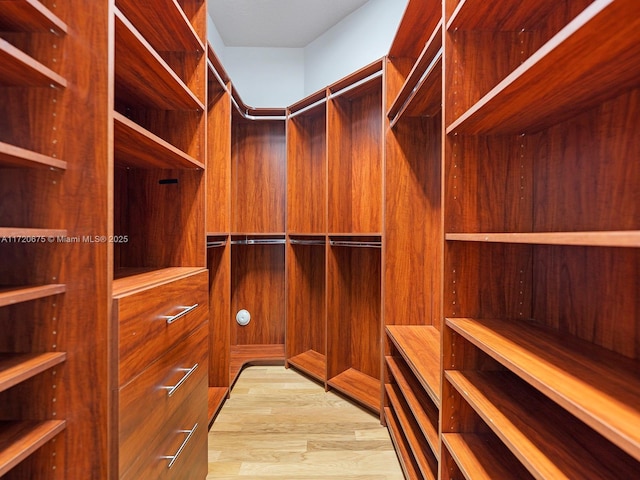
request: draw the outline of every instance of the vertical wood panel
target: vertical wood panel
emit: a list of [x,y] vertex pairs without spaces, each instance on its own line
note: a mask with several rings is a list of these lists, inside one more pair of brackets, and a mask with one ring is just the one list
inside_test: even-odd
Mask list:
[[230,94],[223,90],[215,91],[210,87],[209,96],[210,97],[207,121],[207,189],[206,193],[207,205],[207,224],[206,229],[207,233],[217,233],[230,232],[231,174],[231,99]]
[[[276,344],[284,344],[285,326],[285,298],[284,245],[233,245],[232,250],[232,306],[230,318],[231,326],[231,345]],[[245,326],[238,325],[235,320],[236,312],[241,309],[247,309],[251,315],[251,322]]]
[[326,201],[326,106],[322,105],[317,113],[315,109],[311,114],[304,113],[288,120],[287,141],[288,146],[287,157],[288,172],[287,177],[287,229],[289,233],[325,233]]
[[210,327],[209,360],[209,386],[229,387],[230,353],[230,330],[231,324],[229,320],[231,308],[231,247],[228,243],[225,247],[209,248],[207,252],[207,265],[209,269],[209,322]]
[[285,122],[280,120],[268,121],[260,121],[242,120],[234,113],[232,127],[232,169],[233,187],[232,200],[233,232],[257,233],[284,232],[285,228],[286,194],[286,159]]
[[287,260],[287,323],[286,327],[287,339],[287,358],[304,352],[310,349],[324,355],[326,351],[326,312],[325,289],[325,248],[322,244],[317,246],[295,245],[289,244]]
[[384,264],[385,286],[385,324],[423,325],[439,325],[441,313],[442,257],[441,180],[441,115],[433,118],[410,118],[399,121],[393,130],[388,130],[386,136],[385,201],[385,260]]

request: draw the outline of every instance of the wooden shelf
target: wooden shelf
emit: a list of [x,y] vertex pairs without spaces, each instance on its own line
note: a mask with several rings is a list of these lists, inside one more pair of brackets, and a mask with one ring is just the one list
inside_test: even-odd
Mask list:
[[[417,462],[412,454],[402,429],[393,411],[390,407],[385,407],[384,412],[387,426],[405,477],[410,480],[422,478]],[[434,480],[438,477],[427,477],[427,478]]]
[[640,423],[640,378],[637,363],[607,350],[585,342],[576,341],[518,321],[486,320],[463,318],[451,318],[446,320],[448,326],[512,371],[622,449],[640,459],[640,431],[637,427]]
[[126,17],[116,7],[115,12],[116,46],[115,51],[116,58],[115,63],[116,95],[119,89],[130,99],[134,99],[149,108],[161,110],[190,110],[204,112],[204,106],[196,96],[140,34]]
[[62,33],[67,34],[67,25],[58,17],[54,14],[38,0],[11,0],[0,2],[0,30],[5,31],[25,31],[29,32],[42,31],[53,31],[57,34]]
[[440,443],[438,434],[439,411],[432,401],[426,394],[409,369],[402,360],[387,355],[386,362],[388,367],[396,383],[403,395],[414,417],[436,458],[440,458]]
[[447,22],[447,30],[489,30],[508,31],[531,30],[548,16],[559,3],[553,0],[539,0],[535,3],[531,3],[514,0],[503,1],[498,3],[479,0],[461,0]]
[[442,25],[440,21],[436,26],[399,93],[394,100],[387,114],[392,126],[403,113],[409,116],[419,116],[426,115],[431,116],[441,110],[442,98]]
[[142,168],[155,168],[178,169],[183,168],[190,169],[204,169],[204,164],[135,123],[118,112],[113,112],[114,118],[114,135],[115,139],[114,146],[116,162],[126,166]]
[[225,401],[228,397],[229,388],[225,387],[213,387],[209,386],[208,389],[208,423],[210,428],[214,421],[216,416],[222,407]]
[[31,242],[35,244],[50,243],[55,243],[59,237],[67,237],[67,230],[61,229],[26,228],[0,227],[0,243],[2,243],[2,237],[16,238],[16,239],[28,237],[34,239],[38,238],[38,242]]
[[454,433],[443,433],[442,438],[443,443],[454,460],[462,473],[467,480],[493,480],[497,479],[508,480],[524,480],[533,478],[529,472],[508,452],[504,454],[505,447],[497,441],[486,435],[467,433],[458,434]]
[[[516,384],[514,376],[507,372],[494,372],[452,371],[445,371],[445,377],[513,453],[536,478],[588,478],[609,479],[632,478],[640,466],[638,462],[611,444],[602,441],[601,437],[568,413],[561,409],[533,389]],[[638,423],[629,425],[635,430]],[[600,463],[600,459],[606,459],[605,465]]]
[[66,288],[64,284],[49,284],[51,285],[32,286],[10,287],[5,286],[0,288],[0,307],[8,306],[13,304],[25,302],[64,293]]
[[61,76],[12,45],[4,39],[0,38],[0,85],[9,86],[25,86],[66,88],[68,82]]
[[380,380],[372,377],[353,368],[349,368],[343,372],[329,379],[327,383],[330,386],[354,399],[365,406],[376,412],[380,412],[380,404],[381,384]]
[[326,377],[326,356],[313,350],[309,350],[298,355],[292,357],[287,360],[287,362],[296,368],[321,381],[324,381]]
[[284,344],[270,344],[268,345],[232,345],[230,349],[230,384],[232,387],[244,366],[256,365],[284,365],[285,354]]
[[432,0],[420,1],[411,0],[408,3],[397,31],[389,52],[389,58],[418,58],[422,47],[429,42],[429,34],[441,18],[441,2]]
[[386,384],[385,389],[400,427],[404,433],[405,439],[421,472],[424,477],[437,476],[437,460],[433,453],[431,444],[426,441],[418,424],[413,416],[407,412],[407,407],[399,388],[396,385]]
[[[635,0],[625,0],[613,2],[609,0],[596,0],[570,23],[447,128],[447,133],[474,134],[516,134],[526,132],[534,132],[563,120],[639,84],[640,66],[636,60],[640,55],[640,18],[637,14],[637,4]],[[621,17],[628,21],[620,22]]]
[[0,142],[0,166],[5,167],[36,168],[53,168],[63,170],[67,169],[67,162],[55,158],[2,142]]
[[112,291],[112,298],[118,298],[131,295],[139,291],[167,283],[193,275],[205,269],[201,267],[169,267],[167,268],[120,268],[114,271],[114,277]]
[[537,244],[542,245],[577,246],[612,247],[625,247],[636,248],[640,247],[640,231],[591,231],[589,232],[545,232],[523,233],[449,233],[445,235],[445,239],[451,241],[485,242],[494,243]]
[[58,352],[49,352],[45,353],[36,353],[30,354],[14,353],[0,353],[0,392],[6,390],[19,383],[61,363],[66,360],[66,353]]
[[55,420],[49,420],[47,421],[0,421],[0,476],[4,475],[14,467],[46,443],[55,437],[64,430],[66,425],[65,421]]
[[157,52],[193,52],[204,53],[205,48],[184,12],[176,0],[157,0],[153,2],[142,2],[135,0],[116,0],[117,7],[138,29]]
[[440,332],[433,326],[418,325],[414,326],[396,325],[387,325],[386,330],[391,340],[398,349],[413,372],[436,406],[440,408]]

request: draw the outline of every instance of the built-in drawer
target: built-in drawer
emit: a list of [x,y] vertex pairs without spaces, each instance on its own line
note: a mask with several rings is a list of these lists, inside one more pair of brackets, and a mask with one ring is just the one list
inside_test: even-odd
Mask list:
[[[127,478],[159,478],[167,472],[180,470],[179,462],[182,457],[188,458],[193,456],[193,449],[200,451],[204,443],[204,457],[199,459],[205,466],[206,477],[207,392],[208,326],[204,324],[191,335],[153,363],[119,391],[119,472]],[[171,459],[165,457],[173,456],[189,435],[175,462],[169,467]],[[196,429],[190,437],[188,432],[196,425]],[[206,433],[202,440],[201,432]],[[155,472],[152,476],[149,469]]]
[[182,278],[131,294],[114,298],[113,312],[118,328],[119,386],[123,386],[160,355],[182,340],[208,318],[208,272],[204,270]]

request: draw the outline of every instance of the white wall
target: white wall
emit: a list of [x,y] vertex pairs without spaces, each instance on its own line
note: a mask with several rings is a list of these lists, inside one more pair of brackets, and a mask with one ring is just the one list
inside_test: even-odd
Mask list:
[[223,42],[212,20],[208,21],[208,38],[230,77],[233,84],[246,104],[253,107],[286,107],[336,81],[387,54],[408,0],[371,0],[304,48],[272,48],[226,47]]
[[300,48],[261,48],[239,47],[226,47],[224,57],[223,64],[233,83],[244,103],[253,107],[284,107],[292,104],[304,97],[304,50]]
[[407,0],[371,0],[348,16],[324,34],[305,47],[305,96],[313,93],[386,55],[390,47],[407,4]]

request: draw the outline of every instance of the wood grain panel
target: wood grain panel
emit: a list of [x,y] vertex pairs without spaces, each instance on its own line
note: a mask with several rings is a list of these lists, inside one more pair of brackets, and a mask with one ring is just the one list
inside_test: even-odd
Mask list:
[[304,112],[288,120],[287,125],[287,230],[291,233],[326,233],[326,158],[327,144],[326,103],[318,107],[314,108],[312,112]]
[[207,265],[209,269],[209,319],[210,329],[209,360],[209,386],[229,387],[229,383],[230,353],[229,354],[230,340],[231,284],[231,246],[227,243],[224,247],[207,248]]
[[[231,324],[231,345],[284,344],[285,334],[285,245],[233,245],[232,249],[231,310],[229,320]],[[241,309],[247,309],[251,315],[251,322],[245,326],[238,325],[235,320],[236,313]]]
[[524,319],[532,317],[533,275],[533,247],[528,245],[484,244],[468,242],[448,242],[445,249],[445,274],[444,281],[445,289],[443,303],[444,317],[471,316]]
[[325,245],[293,245],[289,243],[287,247],[287,283],[286,287],[287,291],[286,342],[287,358],[312,350],[322,355],[326,354],[326,313],[325,280]]
[[127,236],[127,242],[115,243],[116,257],[120,263],[117,267],[137,267],[206,266],[204,247],[205,243],[204,220],[204,175],[202,171],[184,170],[161,170],[117,169],[115,177],[116,202],[114,206],[114,231],[117,236]]
[[449,135],[446,142],[444,201],[446,205],[445,232],[531,232],[533,227],[534,191],[535,178],[533,173],[535,153],[539,146],[539,136],[477,137],[457,135]]
[[640,131],[631,119],[640,114],[640,90],[636,89],[547,130],[542,136],[535,158],[534,183],[536,203],[534,214],[534,231],[637,230],[640,225],[640,165],[627,159],[640,157]]
[[382,231],[382,95],[380,77],[366,84],[331,100],[328,105],[328,137],[333,141],[329,141],[328,160],[329,175],[328,180],[328,229],[330,233],[374,233]]
[[232,232],[285,232],[286,190],[286,155],[285,122],[280,120],[252,121],[243,120],[234,114],[232,124]]
[[385,324],[410,325],[439,325],[441,316],[442,248],[441,165],[441,115],[431,119],[404,119],[396,124],[395,128],[386,132],[385,192],[385,263],[383,268],[385,285],[384,304]]
[[231,228],[231,95],[224,90],[214,91],[209,90],[209,106],[207,114],[207,158],[206,163],[207,167],[206,194],[206,233],[221,232],[230,232]]
[[332,247],[327,255],[327,352],[328,378],[332,377],[351,367],[377,379],[381,379],[381,278],[380,251],[376,249]]
[[638,249],[614,248],[570,247],[538,246],[533,251],[534,279],[533,317],[543,324],[633,358],[640,359],[640,328],[637,321],[640,310],[640,254]]

